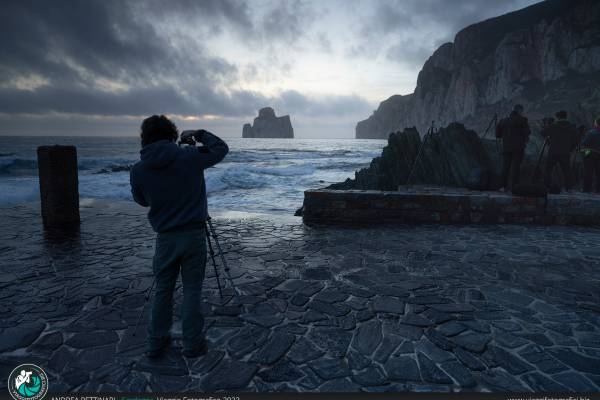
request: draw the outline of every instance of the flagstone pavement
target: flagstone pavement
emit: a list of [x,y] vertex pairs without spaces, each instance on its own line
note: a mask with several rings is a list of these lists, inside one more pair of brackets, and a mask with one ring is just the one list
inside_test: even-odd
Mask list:
[[49,377],[49,392],[86,391],[324,391],[554,391],[598,392],[600,384],[600,228],[517,226],[405,226],[364,228],[305,227],[299,218],[221,214],[214,218],[239,298],[229,283],[220,299],[212,265],[207,263],[203,305],[209,354],[193,360],[181,356],[181,326],[178,313],[183,291],[178,283],[175,295],[174,341],[164,358],[154,362],[144,357],[148,308],[136,333],[134,327],[152,280],[150,265],[155,241],[142,209],[123,202],[82,202],[81,232],[70,236],[42,231],[37,204],[0,208],[0,388],[4,389],[9,372],[22,362],[40,365]]

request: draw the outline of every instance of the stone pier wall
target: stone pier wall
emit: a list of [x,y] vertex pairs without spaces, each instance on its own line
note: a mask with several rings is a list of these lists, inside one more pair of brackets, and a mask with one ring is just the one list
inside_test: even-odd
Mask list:
[[480,192],[458,189],[425,187],[392,191],[334,190],[323,189],[305,191],[303,219],[306,224],[353,224],[360,225],[408,223],[465,224],[519,224],[572,225],[600,225],[600,195],[584,194],[580,193],[572,194],[549,195],[547,199],[518,197],[498,192]]

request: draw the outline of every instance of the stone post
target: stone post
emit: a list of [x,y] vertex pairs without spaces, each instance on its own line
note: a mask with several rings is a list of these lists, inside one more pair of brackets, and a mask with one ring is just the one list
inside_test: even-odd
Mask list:
[[78,178],[77,154],[75,146],[56,146],[41,146],[37,148],[39,179],[41,202],[41,209],[44,227],[49,228],[73,227],[80,224],[79,205]]

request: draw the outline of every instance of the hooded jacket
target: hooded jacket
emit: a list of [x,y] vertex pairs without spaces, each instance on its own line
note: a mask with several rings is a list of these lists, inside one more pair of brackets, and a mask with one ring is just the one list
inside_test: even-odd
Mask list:
[[531,131],[528,123],[528,119],[513,111],[510,116],[501,120],[497,129],[497,136],[503,137],[503,152],[523,152]]
[[139,204],[145,207],[149,207],[148,218],[155,232],[162,233],[192,223],[205,221],[208,216],[206,190],[203,171],[221,161],[228,152],[228,147],[225,142],[213,134],[205,132],[199,140],[205,146],[199,147],[192,146],[181,148],[175,143],[168,140],[161,140],[144,146],[140,151],[141,159],[132,168],[130,174],[130,182],[133,199]]
[[541,131],[541,135],[549,140],[549,146],[548,155],[564,156],[569,154],[576,148],[579,136],[579,134],[576,127],[568,121],[564,119],[560,119],[545,128]]

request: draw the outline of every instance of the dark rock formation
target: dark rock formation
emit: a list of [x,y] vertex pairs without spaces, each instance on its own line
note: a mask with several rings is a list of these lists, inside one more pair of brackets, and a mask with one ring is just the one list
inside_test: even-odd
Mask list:
[[[477,167],[492,171],[497,170],[484,145],[478,136],[474,131],[466,129],[462,124],[454,123],[436,132],[427,139],[410,181],[411,184],[428,184],[464,187],[468,177],[472,170]],[[397,190],[400,185],[406,184],[411,168],[415,160],[422,141],[418,131],[413,127],[400,132],[392,133],[388,139],[388,145],[384,148],[381,156],[373,159],[369,167],[356,172],[354,180],[349,179],[342,183],[331,185],[329,189],[361,189],[384,190]]]
[[453,43],[446,43],[436,50],[420,71],[414,93],[404,96],[395,95],[382,102],[373,115],[356,125],[356,138],[387,138],[389,133],[415,125],[420,132],[425,132],[433,118],[442,126],[454,121],[462,122],[481,134],[494,114],[505,115],[515,102],[522,103],[534,126],[543,117],[552,115],[559,109],[568,109],[574,122],[589,125],[598,112],[597,105],[600,100],[600,2],[593,0],[548,0],[523,9],[469,26],[458,33]]
[[253,125],[245,124],[243,127],[242,138],[293,138],[294,136],[289,114],[278,118],[275,114],[274,110],[270,107],[266,107],[259,110],[259,114],[257,118],[254,119]]

